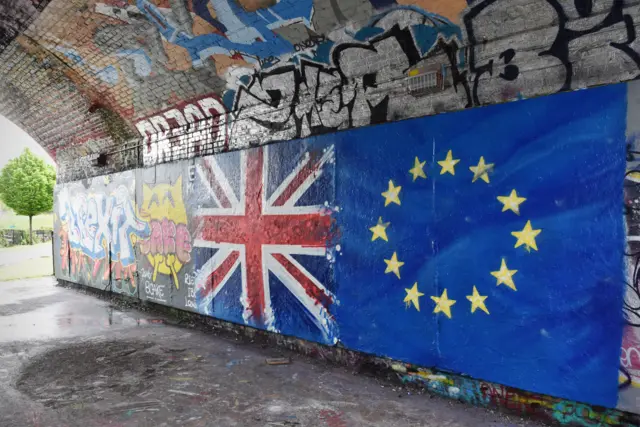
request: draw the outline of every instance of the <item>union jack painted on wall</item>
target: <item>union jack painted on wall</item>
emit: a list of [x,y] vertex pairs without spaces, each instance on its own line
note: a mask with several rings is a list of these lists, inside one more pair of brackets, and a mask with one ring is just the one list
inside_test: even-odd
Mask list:
[[[331,214],[334,195],[335,147],[329,146],[308,150],[299,143],[252,149],[200,159],[196,169],[201,204],[196,211],[196,238],[194,246],[206,252],[197,266],[196,285],[198,310],[202,313],[219,317],[231,316],[238,299],[241,305],[237,307],[245,324],[283,333],[299,334],[298,325],[302,322],[312,326],[325,342],[337,342],[337,327],[330,309],[337,302],[333,292],[333,263],[335,249],[332,245],[335,228]],[[234,281],[242,286],[239,298],[228,297],[225,302],[220,301],[221,292]],[[282,290],[277,298],[271,293],[275,287]]]

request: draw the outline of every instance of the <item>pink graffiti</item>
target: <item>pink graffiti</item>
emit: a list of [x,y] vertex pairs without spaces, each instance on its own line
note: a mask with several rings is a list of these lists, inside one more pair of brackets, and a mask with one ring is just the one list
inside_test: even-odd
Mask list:
[[640,340],[636,333],[637,328],[631,327],[625,328],[622,345],[621,360],[621,366],[628,372],[631,377],[631,380],[635,383],[640,383]]
[[154,220],[150,222],[151,230],[150,238],[141,243],[141,250],[144,255],[171,255],[175,254],[179,261],[184,264],[191,260],[191,255],[192,247],[190,234],[185,224],[180,224],[176,225],[174,221],[166,218],[162,220]]

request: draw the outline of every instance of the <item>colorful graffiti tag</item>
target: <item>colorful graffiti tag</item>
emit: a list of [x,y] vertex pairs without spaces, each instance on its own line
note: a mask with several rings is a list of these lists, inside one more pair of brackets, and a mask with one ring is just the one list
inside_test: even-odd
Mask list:
[[153,269],[152,279],[155,283],[159,274],[171,276],[174,286],[179,289],[180,285],[178,274],[185,264],[189,263],[191,259],[191,237],[188,229],[187,213],[182,196],[182,178],[180,177],[175,184],[159,184],[153,187],[144,184],[143,193],[144,197],[140,209],[140,217],[148,221],[151,231],[149,238],[140,243],[141,253],[146,256]]
[[[141,191],[142,197],[136,207],[135,194],[135,173],[124,173],[105,178],[96,178],[89,181],[88,188],[79,183],[59,187],[56,194],[56,206],[58,222],[58,251],[60,255],[59,272],[63,277],[104,288],[111,286],[117,290],[134,295],[138,295],[138,284],[142,284],[149,293],[166,291],[157,287],[159,276],[168,276],[173,286],[178,290],[182,281],[178,276],[183,267],[191,261],[192,241],[188,226],[187,212],[182,194],[182,177],[178,178],[173,184],[143,185]],[[141,280],[137,279],[140,272]]]
[[628,248],[626,252],[627,268],[627,275],[624,308],[625,325],[620,358],[620,396],[619,407],[625,410],[638,412],[638,398],[640,398],[640,253],[640,218],[639,214],[640,192],[640,164],[639,160],[640,124],[640,85],[629,85],[628,99],[629,103],[627,125],[627,171],[625,175],[624,196],[624,201]]
[[81,183],[60,188],[56,195],[57,215],[59,219],[60,251],[61,258],[60,269],[63,276],[82,280],[86,284],[102,287],[113,284],[115,288],[128,293],[136,293],[136,259],[135,248],[136,242],[149,236],[150,230],[149,225],[138,218],[134,206],[132,186],[134,181],[130,172],[108,178],[98,178],[91,181],[88,191]]
[[617,410],[602,408],[595,408],[590,405],[552,398],[547,396],[526,392],[496,384],[476,380],[446,373],[399,364],[395,364],[393,368],[403,383],[409,383],[421,385],[436,394],[477,406],[499,408],[521,416],[538,418],[555,424],[583,426],[631,426],[637,423],[632,417]]
[[[183,0],[73,1],[55,0],[35,21],[31,38],[17,38],[21,48],[49,67],[61,60],[60,69],[83,96],[117,115],[146,141],[141,154],[145,165],[263,143],[535,96],[635,78],[640,74],[640,42],[635,35],[640,11],[628,2],[612,0],[595,3],[591,1],[524,0],[517,4],[502,0],[454,1],[426,0]],[[68,144],[42,136],[42,144],[67,157],[78,157],[79,144],[97,152],[108,139],[108,128],[76,140],[70,132]],[[216,114],[195,104],[193,100],[216,99]],[[10,84],[11,98],[25,98],[18,84]],[[213,144],[217,149],[202,153],[198,149]],[[66,26],[52,27],[49,22],[66,22]],[[535,14],[525,12],[533,6]]]

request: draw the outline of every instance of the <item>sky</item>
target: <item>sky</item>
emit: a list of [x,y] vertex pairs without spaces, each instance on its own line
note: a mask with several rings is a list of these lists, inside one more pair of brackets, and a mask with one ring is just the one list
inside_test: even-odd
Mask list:
[[43,159],[50,164],[55,166],[54,162],[45,150],[25,132],[6,118],[0,115],[0,169],[5,166],[8,161],[20,155],[25,148],[29,148],[32,152]]

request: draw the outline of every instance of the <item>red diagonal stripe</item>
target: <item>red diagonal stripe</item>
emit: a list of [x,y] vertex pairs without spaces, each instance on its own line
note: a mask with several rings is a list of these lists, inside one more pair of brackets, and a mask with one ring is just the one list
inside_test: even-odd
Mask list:
[[333,299],[321,289],[317,287],[307,275],[301,271],[282,254],[272,254],[273,258],[283,266],[304,289],[306,293],[318,303],[322,304],[326,309],[333,303]]
[[291,198],[294,193],[305,181],[311,175],[319,170],[321,156],[317,153],[312,153],[310,158],[306,165],[301,169],[278,198],[276,200],[273,204],[275,206],[282,206]]
[[[212,273],[207,277],[206,282],[204,288],[201,292],[203,297],[205,297],[210,293],[216,291],[222,282],[238,259],[241,254],[237,251],[232,251],[222,263],[214,269]],[[198,284],[198,288],[202,286],[202,284]]]

